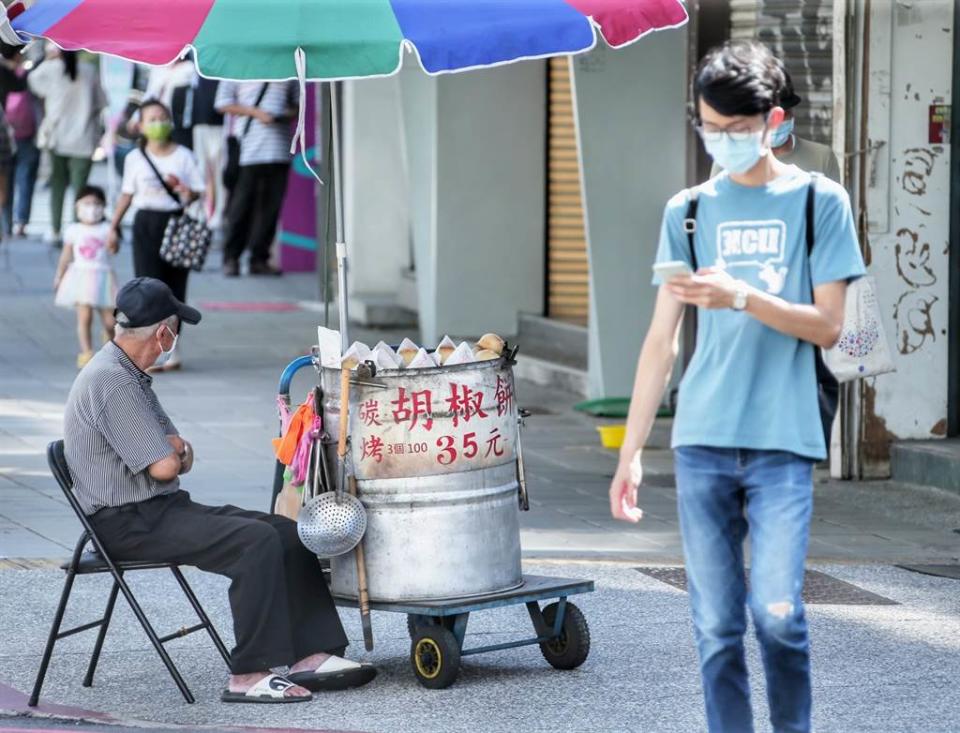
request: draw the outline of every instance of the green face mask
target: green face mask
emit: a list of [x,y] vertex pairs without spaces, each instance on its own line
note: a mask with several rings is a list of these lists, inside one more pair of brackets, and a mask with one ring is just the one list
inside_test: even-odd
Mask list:
[[161,142],[168,140],[172,132],[173,126],[171,122],[167,121],[154,121],[142,125],[142,130],[144,137],[148,140]]

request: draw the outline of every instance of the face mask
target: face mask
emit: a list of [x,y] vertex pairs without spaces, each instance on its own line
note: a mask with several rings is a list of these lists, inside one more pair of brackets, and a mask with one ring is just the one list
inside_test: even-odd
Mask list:
[[80,204],[77,209],[78,213],[78,217],[81,222],[89,224],[94,224],[103,220],[104,216],[104,206],[100,204]]
[[155,362],[155,366],[162,366],[168,362],[172,356],[175,350],[179,336],[179,334],[174,334],[173,344],[169,350],[163,350],[161,346],[161,352]]
[[738,174],[745,173],[755,166],[762,156],[764,151],[763,141],[765,134],[765,129],[751,134],[744,139],[733,140],[728,134],[719,135],[719,140],[704,140],[705,149],[719,167],[731,173]]
[[781,123],[776,130],[771,133],[770,144],[772,148],[779,148],[787,143],[794,131],[794,119],[792,118]]
[[142,131],[145,138],[149,140],[161,142],[169,139],[173,129],[172,123],[168,121],[154,121],[142,125]]

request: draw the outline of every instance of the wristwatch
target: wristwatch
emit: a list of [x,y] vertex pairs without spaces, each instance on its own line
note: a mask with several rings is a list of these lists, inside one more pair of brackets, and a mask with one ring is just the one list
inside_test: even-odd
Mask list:
[[738,311],[742,311],[747,307],[748,301],[748,288],[740,282],[736,287],[733,300],[732,309]]

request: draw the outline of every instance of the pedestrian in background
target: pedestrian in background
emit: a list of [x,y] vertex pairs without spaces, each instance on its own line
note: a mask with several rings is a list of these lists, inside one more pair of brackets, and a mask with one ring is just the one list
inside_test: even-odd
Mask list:
[[194,85],[197,74],[192,54],[169,65],[151,67],[147,86],[143,96],[143,100],[154,99],[165,105],[170,112],[173,129],[171,136],[173,142],[191,149],[193,145],[192,120]]
[[[680,328],[685,305],[697,306],[698,325],[695,351],[681,383],[672,434],[680,525],[709,733],[750,733],[754,730],[743,638],[747,628],[746,607],[750,608],[762,654],[772,729],[778,733],[810,733],[811,687],[808,629],[801,595],[813,499],[813,464],[827,455],[818,400],[815,349],[833,347],[842,329],[847,282],[865,274],[847,192],[838,184],[779,161],[770,142],[786,116],[780,102],[786,86],[781,64],[763,44],[734,41],[707,53],[696,70],[692,92],[697,128],[706,149],[725,172],[692,190],[681,192],[667,202],[656,261],[677,273],[659,284],[654,315],[640,354],[624,442],[610,492],[611,513],[616,519],[638,522],[637,492],[642,479],[641,455],[677,355]],[[807,253],[807,203],[811,195],[813,248]],[[750,537],[750,590],[748,596],[743,544]]]
[[[121,223],[128,209],[135,208],[132,236],[132,251],[135,277],[154,277],[167,284],[178,300],[185,302],[190,269],[172,266],[159,255],[167,225],[172,216],[180,212],[204,191],[204,181],[193,152],[171,140],[173,126],[169,109],[159,101],[149,100],[139,107],[139,123],[143,139],[139,147],[125,157],[121,189],[109,233],[111,245],[117,247],[121,237]],[[178,369],[182,364],[178,347],[161,368],[165,371]]]
[[40,152],[36,144],[40,114],[39,105],[31,92],[27,89],[23,55],[19,53],[19,47],[3,45],[0,50],[5,68],[12,73],[16,83],[0,83],[1,93],[6,119],[14,139],[12,169],[5,208],[5,224],[7,233],[19,237],[25,236],[32,210],[32,202],[40,161]]
[[80,370],[93,358],[92,329],[94,310],[100,314],[104,342],[113,338],[114,322],[113,312],[117,290],[117,280],[111,261],[117,250],[117,242],[109,240],[109,225],[105,217],[106,195],[100,187],[86,186],[77,192],[75,207],[78,221],[65,229],[64,244],[54,279],[55,303],[59,306],[76,309],[77,331],[80,348],[76,363]]
[[60,244],[64,202],[68,185],[75,193],[86,185],[92,165],[93,156],[104,132],[102,116],[108,102],[100,83],[98,70],[92,63],[79,59],[76,51],[62,51],[52,45],[44,61],[27,76],[29,90],[44,101],[44,118],[38,133],[38,146],[50,151],[52,159],[51,180],[51,229],[46,239],[56,245]]
[[193,98],[193,148],[206,181],[206,189],[204,199],[204,207],[210,229],[219,230],[223,225],[227,194],[223,181],[222,172],[224,164],[224,116],[216,110],[215,103],[219,81],[197,76]]
[[246,249],[250,249],[250,275],[281,275],[280,271],[270,264],[269,259],[286,190],[290,164],[292,135],[291,122],[298,112],[299,92],[296,82],[221,82],[217,93],[215,107],[219,111],[242,119],[233,121],[240,126],[239,178],[229,200],[227,214],[228,228],[225,242],[224,273],[228,278],[240,275],[240,259]]

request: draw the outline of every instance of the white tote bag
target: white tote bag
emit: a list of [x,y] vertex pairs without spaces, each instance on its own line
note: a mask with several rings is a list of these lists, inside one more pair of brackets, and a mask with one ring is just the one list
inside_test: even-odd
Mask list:
[[876,296],[876,285],[873,276],[864,276],[850,283],[846,291],[844,321],[840,337],[834,347],[823,351],[824,362],[840,383],[895,371],[882,323]]

